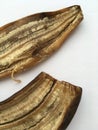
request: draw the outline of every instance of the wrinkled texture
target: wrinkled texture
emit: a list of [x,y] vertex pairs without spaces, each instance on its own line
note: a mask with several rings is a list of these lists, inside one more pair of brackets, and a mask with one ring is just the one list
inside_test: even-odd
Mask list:
[[0,130],[65,130],[65,129],[70,122],[75,112],[76,111],[80,101],[82,92],[82,89],[64,81],[59,81],[55,79],[49,75],[43,72],[42,72],[32,81],[25,87],[20,91],[8,99],[2,102],[0,102]]
[[76,5],[57,11],[44,13],[41,13],[29,16],[19,20],[11,23],[0,28],[0,78],[11,75],[12,75],[13,78],[14,73],[19,72],[21,72],[28,68],[33,66],[44,60],[48,57],[54,52],[58,49],[60,48],[60,47],[64,41],[75,28],[76,28],[83,18],[82,12],[80,6]]

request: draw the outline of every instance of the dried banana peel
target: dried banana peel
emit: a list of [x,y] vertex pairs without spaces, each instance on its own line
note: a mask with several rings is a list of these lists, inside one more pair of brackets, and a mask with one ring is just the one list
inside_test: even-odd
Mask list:
[[64,42],[64,41],[69,35],[78,25],[82,20],[83,18],[82,12],[80,6],[76,5],[73,6],[59,10],[60,11],[41,13],[37,14],[26,17],[19,20],[6,25],[0,28],[0,78],[11,75],[13,79],[14,77],[14,73],[21,72],[37,64],[42,61],[48,57],[59,48]]
[[32,81],[25,87],[20,91],[8,99],[2,102],[0,102],[0,130],[65,130],[66,126],[67,127],[75,113],[79,104],[81,98],[82,90],[82,89],[64,81],[59,81],[55,79],[49,75],[43,72],[42,72]]

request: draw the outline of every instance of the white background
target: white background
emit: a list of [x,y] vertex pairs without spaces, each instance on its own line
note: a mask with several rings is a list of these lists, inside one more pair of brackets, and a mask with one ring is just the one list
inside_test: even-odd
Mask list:
[[59,9],[76,4],[80,4],[83,11],[84,16],[84,20],[83,21],[70,37],[66,40],[64,45],[51,57],[50,58],[39,65],[28,71],[22,74],[17,75],[17,78],[23,80],[20,84],[15,82],[9,78],[0,82],[0,101],[2,101],[21,89],[34,78],[42,71],[44,71],[50,74],[56,78],[60,80],[64,80],[74,84],[82,87],[83,89],[83,93],[81,101],[77,111],[72,121],[68,127],[67,130],[98,130],[98,10],[98,4],[97,0],[0,0],[0,26],[15,20],[34,13],[50,11]]

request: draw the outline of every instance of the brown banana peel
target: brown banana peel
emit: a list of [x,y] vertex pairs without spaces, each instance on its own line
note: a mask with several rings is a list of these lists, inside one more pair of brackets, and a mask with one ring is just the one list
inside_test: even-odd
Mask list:
[[65,40],[71,33],[79,24],[82,20],[83,19],[83,15],[81,9],[79,5],[73,5],[75,6],[67,7],[67,8],[52,12],[48,12],[35,14],[21,19],[14,22],[8,24],[0,28],[0,79],[4,77],[11,76],[15,81],[14,76],[14,74],[20,72],[24,71],[34,66],[40,62],[46,59],[51,55],[57,50],[58,50]]
[[55,79],[49,75],[43,72],[42,72],[33,80],[25,87],[21,90],[15,94],[13,96],[2,102],[0,102],[0,130],[65,130],[73,117],[76,111],[80,101],[82,92],[82,88],[75,86],[67,82],[63,81],[59,81]]

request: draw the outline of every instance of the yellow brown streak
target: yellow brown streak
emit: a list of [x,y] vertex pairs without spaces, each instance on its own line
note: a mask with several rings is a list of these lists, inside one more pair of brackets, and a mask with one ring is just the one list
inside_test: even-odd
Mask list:
[[[46,79],[43,83],[42,82],[40,86],[39,84],[38,90],[37,88],[33,93],[34,94],[30,93],[27,99],[26,96],[22,101],[15,105],[10,107],[10,111],[9,112],[9,108],[4,110],[5,111],[1,111],[0,114],[0,118],[1,116],[0,120],[0,124],[1,124],[15,120],[20,117],[21,117],[26,114],[30,111],[36,107],[37,107],[38,103],[39,105],[40,103],[47,94],[51,88],[51,87],[53,83],[52,81],[49,81],[49,79]],[[20,111],[22,110],[25,112]],[[39,97],[37,96],[40,95]],[[29,103],[29,107],[28,105]]]
[[[51,29],[52,28],[54,27],[55,28],[55,26],[57,26],[57,24],[59,24],[64,21],[64,19],[66,20],[67,19],[77,13],[77,10],[73,12],[67,16],[64,16],[64,18],[62,17],[62,19],[58,19],[58,23],[57,23],[57,21],[55,22],[54,20],[53,22],[55,23],[52,27],[50,26],[46,31],[45,29],[41,30],[40,31],[36,32],[33,35],[29,36],[29,38],[25,38],[23,39],[23,42],[21,42],[20,43],[18,41],[13,44],[14,45],[13,47],[11,46],[10,50],[8,50],[4,53],[2,55],[0,55],[0,57],[4,57],[5,55],[8,55],[8,53],[12,51],[11,49],[14,49],[28,41],[28,40],[35,38],[41,33],[42,34],[42,31],[45,34],[45,31],[47,32],[47,31],[49,31],[49,28]],[[46,24],[46,27],[48,27],[49,25]],[[24,32],[26,33],[25,36],[28,32]],[[38,27],[41,28],[40,25]],[[18,36],[21,37],[21,35]],[[5,45],[8,46],[8,44]],[[49,24],[50,24],[51,22]],[[34,31],[35,29],[33,31]],[[22,36],[24,36],[22,35]],[[15,46],[17,46],[15,47]],[[45,24],[45,23],[44,23]],[[57,23],[57,24],[56,24]],[[41,25],[42,26],[42,25]],[[43,25],[44,26],[44,25]],[[1,41],[1,40],[0,40]],[[1,49],[2,49],[2,48]]]
[[[20,26],[20,31],[16,29],[19,29],[19,27],[13,30],[13,27],[12,29],[8,34],[7,32],[7,36],[9,36],[9,41],[6,45],[5,43],[5,49],[4,48],[4,46],[1,46],[2,49],[1,50],[4,49],[2,52],[0,56],[0,78],[4,76],[5,75],[6,76],[10,75],[13,72],[14,68],[16,72],[20,72],[28,68],[29,67],[33,66],[42,61],[48,57],[56,50],[61,46],[64,41],[72,31],[73,30],[74,30],[81,21],[83,18],[83,16],[81,10],[79,6],[75,6],[64,10],[65,11],[58,11],[58,13],[52,16],[52,13],[48,14],[49,13],[42,14],[42,15],[41,19],[37,21],[37,22],[41,21],[42,22],[43,21],[43,23],[39,25],[35,28],[32,28],[30,24],[30,26],[32,31],[32,33],[28,30],[30,22],[26,24]],[[28,32],[23,33],[23,38],[21,34],[22,30],[26,30]],[[14,41],[16,37],[14,37],[14,32],[15,30],[15,35],[18,34],[17,37],[16,41]],[[53,22],[50,26],[50,24],[49,20]],[[12,44],[9,49],[7,47],[11,44]],[[1,42],[4,38],[0,38]],[[1,31],[0,29],[1,33],[3,33],[2,29]],[[36,21],[34,21],[30,23],[34,24],[32,23]],[[0,43],[0,45],[4,45],[1,43]],[[46,19],[47,22],[45,22],[45,19]],[[44,19],[42,19],[43,16],[44,18]],[[34,30],[38,29],[37,30],[37,31]],[[13,35],[10,34],[13,33]],[[60,16],[60,20],[59,18]],[[44,26],[43,24],[44,22]],[[27,25],[27,29],[26,27]]]
[[[19,57],[21,54],[23,57],[22,53],[27,51],[28,50],[32,47],[32,44],[34,47],[34,43],[36,45],[38,41],[43,42],[41,41],[46,41],[47,39],[47,42],[49,38],[51,41],[51,37],[57,33],[63,31],[61,30],[65,28],[63,27],[66,27],[71,21],[72,23],[72,20],[76,17],[74,16],[68,20],[66,20],[68,21],[64,23],[63,24],[61,20],[60,24],[59,22],[56,27],[54,25],[55,29],[54,27],[50,32],[50,33],[47,34],[47,30],[46,33],[45,31],[46,35],[44,35],[40,38],[33,40],[32,41],[30,44],[28,43],[20,48],[19,50],[14,51],[14,53],[12,53],[6,57],[0,59],[1,63],[1,65],[4,65],[5,67],[6,63],[10,65],[11,64],[15,61],[16,61],[17,57]],[[52,30],[56,29],[55,30],[55,31]],[[61,26],[59,25],[62,24]],[[64,22],[64,20],[62,21]],[[52,31],[54,32],[51,32]]]
[[[48,97],[45,98],[45,99],[38,108],[35,109],[37,110],[31,111],[31,113],[23,117],[22,117],[19,119],[10,123],[3,125],[1,123],[0,127],[0,130],[1,130],[1,128],[5,128],[5,130],[6,130],[7,127],[8,130],[12,129],[12,130],[16,129],[19,130],[17,129],[21,130],[19,129],[23,130],[22,129],[30,127],[30,125],[36,125],[37,121],[38,123],[39,121],[42,117],[47,115],[49,110],[50,110],[51,113],[51,109],[48,109],[53,103],[54,102],[57,100],[58,103],[59,101],[59,95],[61,91],[60,92],[60,88],[58,88],[58,81],[55,86],[54,86],[52,91],[52,95],[51,96],[51,91],[48,96]],[[27,120],[29,119],[34,119],[32,120]],[[50,87],[48,86],[50,85],[46,86],[46,87]],[[38,95],[36,95],[37,97],[38,99]],[[11,125],[14,124],[14,126]],[[53,109],[55,106],[52,108]]]
[[[42,20],[38,21],[34,21],[22,26],[21,27],[11,31],[12,32],[10,32],[5,36],[0,39],[0,43],[7,40],[9,38],[16,34],[17,32],[21,32],[23,30],[27,29],[27,28],[32,26],[36,24],[40,24],[38,23],[42,22]],[[44,19],[43,20],[44,22]]]
[[[55,85],[53,86],[57,88],[57,90],[53,92],[53,98],[50,100],[55,103],[53,104],[52,108],[53,107],[51,111],[47,112],[47,115],[43,118],[44,119],[39,122],[39,124],[38,122],[36,126],[32,127],[31,128],[30,130],[31,130],[34,129],[32,130],[37,130],[39,127],[39,130],[50,130],[51,129],[52,130],[53,125],[57,122],[54,120],[58,119],[58,116],[60,112],[62,112],[64,105],[63,107],[64,103],[64,100],[65,102],[63,95],[63,91],[62,90],[63,86],[66,87],[59,82],[57,81]],[[63,100],[61,100],[62,98],[63,96]]]
[[[4,120],[5,117],[5,123],[4,122],[2,123],[0,125],[0,130],[27,130],[25,129],[32,130],[58,130],[63,123],[65,124],[65,128],[66,128],[69,122],[70,122],[76,111],[80,101],[82,92],[82,89],[64,81],[59,81],[55,79],[44,72],[40,74],[40,77],[36,77],[38,78],[29,84],[22,90],[12,97],[5,101],[0,104],[1,110],[0,112],[4,114],[2,116],[3,118],[0,118],[2,122],[2,119]],[[16,113],[20,114],[20,118],[19,118],[16,120],[15,120],[17,117]],[[18,103],[20,105],[14,104],[16,98],[16,103]],[[39,80],[41,81],[42,78],[42,80],[43,81],[36,84]],[[7,109],[8,114],[3,113],[4,112],[6,111]],[[14,111],[13,111],[9,108],[12,108],[16,110]],[[6,108],[5,109],[1,108],[4,107],[6,104]],[[11,122],[10,117],[14,119]],[[40,100],[42,102],[39,104]],[[6,116],[8,117],[6,119],[5,115]],[[29,89],[31,88],[33,88],[33,89]],[[29,97],[30,95],[31,97],[31,98]],[[36,107],[35,108],[35,109],[32,108]],[[17,97],[18,95],[18,99]],[[24,98],[25,96],[25,100]],[[20,112],[21,110],[21,114]]]
[[[28,28],[29,26],[29,28],[35,25],[39,25],[40,23],[44,23],[43,24],[48,21],[50,20],[46,17],[42,19],[42,20],[30,22],[26,24],[25,24],[18,28],[18,27],[14,30],[10,31],[9,33],[4,36],[5,32],[4,31],[2,35],[2,31],[0,35],[1,39],[0,37],[0,43],[6,40],[10,37],[14,35],[18,32],[20,32]],[[69,14],[73,12],[74,11],[76,11],[75,7],[73,7],[71,8],[67,11],[61,14],[56,15],[57,18],[61,17],[59,16],[61,15],[69,13]],[[53,18],[54,20],[56,19],[54,18]],[[2,36],[3,34],[3,38]]]
[[[35,22],[35,21],[31,22],[27,24],[22,26],[23,27],[17,28],[15,32],[23,31],[20,29],[23,28],[25,29],[24,30],[29,27],[30,27],[29,24],[32,24],[30,25],[34,24]],[[50,20],[46,17],[42,20],[39,21],[42,21],[43,25],[44,24],[48,21]],[[4,36],[6,37],[2,37],[0,40],[1,43],[2,41],[2,39],[6,40],[8,40],[4,38],[10,37],[12,36]],[[71,15],[76,13],[78,10],[73,10],[75,11],[71,12]],[[39,25],[38,28],[40,27],[40,24],[36,21],[37,26],[38,25]],[[53,19],[55,20],[53,22],[57,21],[56,20],[56,18],[52,18],[50,21]],[[63,15],[66,13],[62,14],[64,13],[61,14],[60,16],[60,14],[58,15],[59,17],[62,16],[62,15],[63,14]],[[68,15],[69,16],[64,16],[65,17],[69,17],[70,13],[70,11]],[[14,31],[13,33],[14,29],[12,32],[8,32],[12,34],[14,33]],[[61,18],[59,18],[59,19],[60,19]],[[49,22],[49,24],[50,24],[50,23]],[[26,27],[24,27],[24,26],[25,26]],[[18,29],[18,30],[17,31],[17,29]],[[35,29],[34,30],[35,32]],[[9,35],[9,34],[8,33],[8,35]],[[34,22],[34,23],[33,23],[33,22]]]

